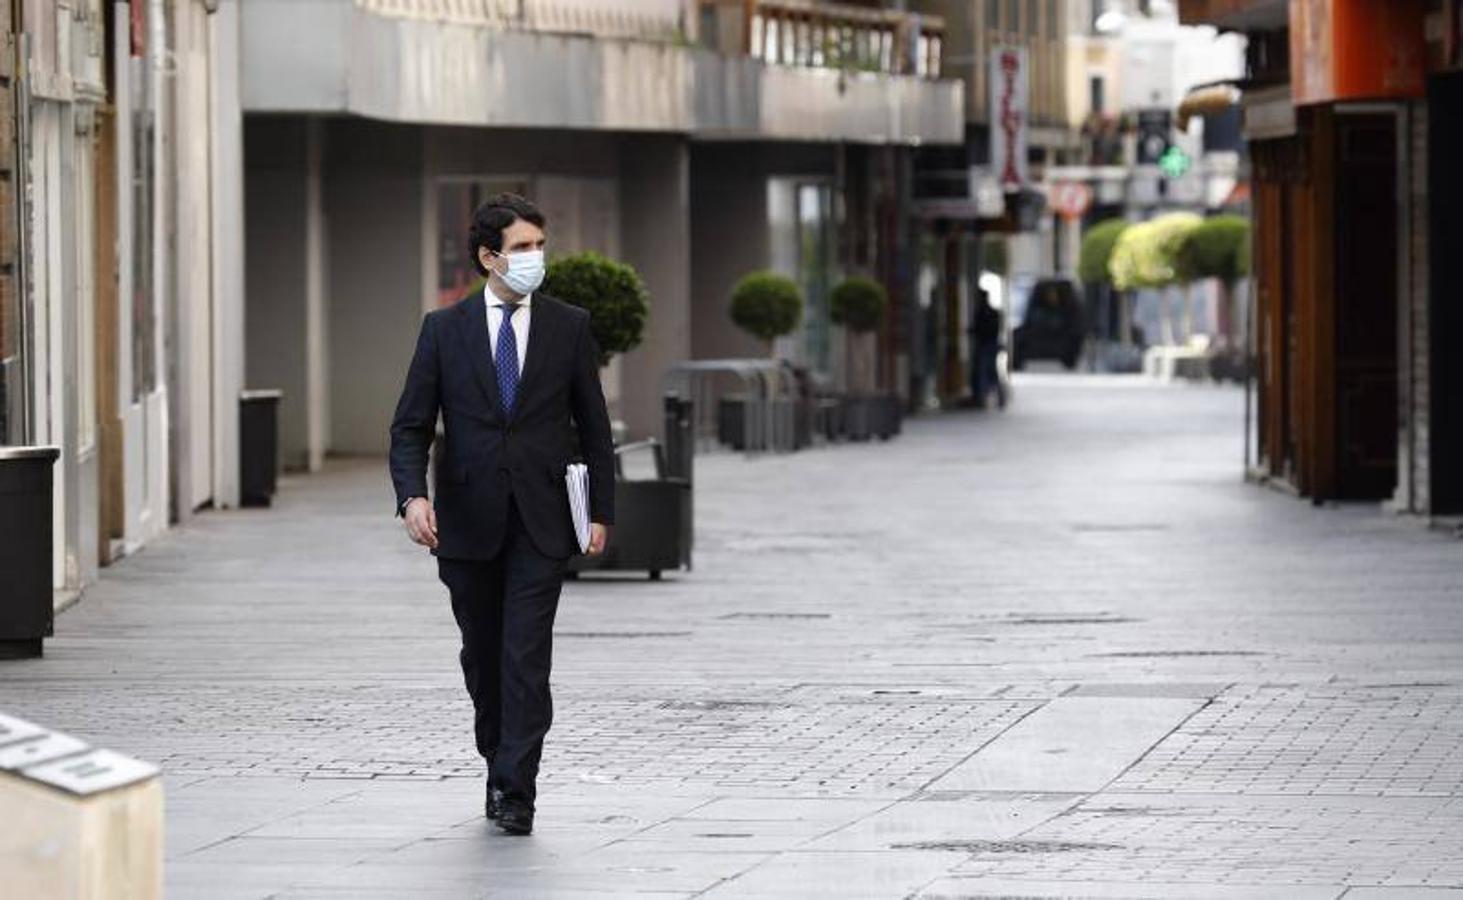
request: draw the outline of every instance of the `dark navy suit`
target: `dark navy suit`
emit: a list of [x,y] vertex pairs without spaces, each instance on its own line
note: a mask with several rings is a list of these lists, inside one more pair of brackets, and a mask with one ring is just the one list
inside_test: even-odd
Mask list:
[[584,311],[537,292],[532,297],[528,344],[511,415],[504,410],[495,372],[484,295],[476,291],[457,303],[426,315],[391,427],[390,469],[399,515],[409,497],[426,497],[426,469],[439,412],[445,427],[436,462],[437,555],[440,578],[451,592],[453,611],[462,634],[461,665],[475,709],[477,749],[489,762],[492,781],[508,798],[532,804],[543,739],[553,718],[549,684],[553,624],[567,559],[578,549],[567,501],[564,474],[573,454],[575,432],[590,475],[591,521],[613,524],[613,450],[609,419],[599,379],[599,355]]

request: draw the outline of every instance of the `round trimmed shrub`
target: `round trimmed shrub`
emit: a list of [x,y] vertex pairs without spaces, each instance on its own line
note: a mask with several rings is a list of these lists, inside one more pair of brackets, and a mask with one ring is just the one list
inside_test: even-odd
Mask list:
[[640,344],[650,309],[648,293],[639,275],[632,267],[593,252],[583,252],[553,259],[547,266],[543,289],[549,295],[586,310],[591,315],[591,330],[601,353],[600,365],[606,365],[615,354],[627,352]]
[[829,297],[831,321],[857,333],[873,332],[882,323],[887,304],[887,293],[883,285],[867,277],[855,276],[844,280],[832,289]]
[[1221,215],[1208,218],[1187,234],[1178,248],[1179,268],[1193,279],[1214,278],[1229,284],[1248,274],[1247,248],[1250,229],[1248,218],[1232,215]]
[[743,330],[767,343],[794,330],[801,320],[804,301],[801,290],[791,278],[769,271],[761,271],[746,275],[735,286],[731,298],[730,315],[734,323]]
[[1078,264],[1078,277],[1086,284],[1105,284],[1111,281],[1109,266],[1114,249],[1123,232],[1129,227],[1129,222],[1121,217],[1103,221],[1089,228],[1082,238]]

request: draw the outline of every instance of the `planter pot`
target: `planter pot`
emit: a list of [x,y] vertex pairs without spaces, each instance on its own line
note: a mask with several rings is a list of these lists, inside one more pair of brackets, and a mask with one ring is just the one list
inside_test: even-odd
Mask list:
[[843,434],[849,441],[867,441],[873,436],[874,397],[865,395],[852,395],[844,398],[842,405],[842,414]]
[[53,466],[60,453],[58,447],[0,447],[0,572],[4,573],[5,588],[0,591],[0,658],[38,657],[43,653],[43,638],[53,633]]
[[[779,399],[769,401],[768,408],[774,423],[758,424],[763,434],[752,449],[763,450],[797,450],[808,446],[812,443],[813,412],[810,404],[804,400]],[[746,402],[740,395],[728,395],[720,399],[718,407],[718,442],[736,451],[747,450],[749,445],[746,417]],[[770,424],[771,433],[767,433]]]
[[738,451],[746,449],[747,441],[745,416],[746,404],[742,397],[735,395],[721,397],[718,404],[718,426],[717,433],[719,443]]
[[850,395],[843,400],[843,421],[845,434],[849,440],[862,441],[877,437],[882,440],[887,440],[902,431],[902,405],[899,397],[895,395],[880,394],[876,395]]
[[844,405],[840,399],[827,397],[818,397],[813,403],[814,430],[826,440],[831,442],[842,438],[845,432],[844,417]]
[[611,530],[610,542],[605,555],[593,558],[581,555],[570,558],[569,571],[573,573],[598,570],[647,572],[652,580],[658,580],[663,571],[680,569],[683,562],[689,565],[690,499],[690,484],[682,479],[668,478],[648,481],[617,481],[615,488],[616,523]]

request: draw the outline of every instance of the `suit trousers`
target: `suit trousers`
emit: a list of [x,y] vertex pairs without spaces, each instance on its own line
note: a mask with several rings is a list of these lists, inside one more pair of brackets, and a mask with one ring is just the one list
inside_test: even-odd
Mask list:
[[545,556],[534,545],[510,496],[504,542],[498,556],[489,561],[438,558],[439,577],[450,591],[453,612],[463,640],[459,656],[466,686],[474,706],[476,747],[489,765],[489,781],[510,800],[533,805],[544,738],[552,722],[550,679],[553,628],[567,560]]

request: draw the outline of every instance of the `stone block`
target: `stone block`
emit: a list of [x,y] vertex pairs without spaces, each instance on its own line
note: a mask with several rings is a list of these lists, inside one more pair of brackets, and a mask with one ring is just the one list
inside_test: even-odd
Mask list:
[[156,767],[106,750],[92,749],[74,737],[41,729],[27,722],[0,715],[0,808],[6,811],[7,826],[0,830],[0,881],[6,896],[46,898],[53,900],[156,900],[162,896],[163,821],[161,784]]

